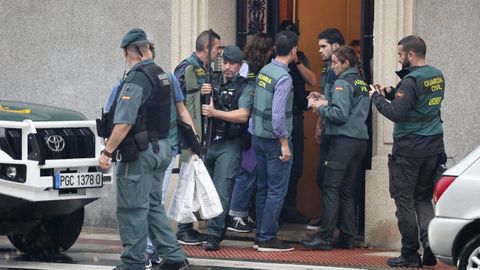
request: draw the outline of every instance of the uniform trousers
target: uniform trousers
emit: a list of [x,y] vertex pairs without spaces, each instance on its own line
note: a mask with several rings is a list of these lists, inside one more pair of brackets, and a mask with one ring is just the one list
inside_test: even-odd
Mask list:
[[172,158],[172,150],[166,139],[157,141],[161,150],[155,154],[150,143],[146,150],[139,152],[138,160],[126,163],[118,161],[115,171],[117,182],[117,218],[122,246],[121,260],[125,267],[132,270],[145,269],[145,249],[148,234],[158,253],[163,255],[163,259],[168,263],[183,262],[186,258],[171,228],[162,203],[162,182],[165,172]]
[[393,198],[397,209],[396,214],[399,230],[402,237],[402,244],[401,253],[405,258],[416,259],[418,255],[419,243],[419,236],[424,248],[429,246],[428,239],[428,225],[434,215],[432,203],[435,176],[437,175],[438,160],[438,156],[427,157],[423,158],[416,158],[394,155],[390,155],[388,164],[390,177],[389,182],[389,189],[391,197]]
[[230,202],[230,198],[237,173],[239,169],[241,160],[241,150],[240,139],[223,139],[218,141],[214,141],[209,147],[206,156],[205,165],[211,177],[221,201],[223,212],[218,216],[212,219],[208,220],[208,235],[212,235],[223,238],[226,226],[226,215],[228,214]]
[[325,173],[321,189],[323,198],[324,207],[324,211],[319,232],[319,236],[324,240],[329,242],[333,242],[333,232],[337,225],[341,232],[339,240],[348,243],[353,243],[355,227],[354,196],[354,184],[361,166],[362,160],[367,148],[367,140],[360,139],[343,136],[330,136],[329,140],[329,150],[324,165]]

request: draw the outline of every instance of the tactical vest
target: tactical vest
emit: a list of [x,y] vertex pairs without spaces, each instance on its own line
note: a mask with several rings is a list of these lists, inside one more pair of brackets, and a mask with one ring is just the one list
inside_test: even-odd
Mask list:
[[130,138],[143,131],[148,131],[149,138],[158,139],[162,139],[167,138],[170,128],[171,101],[170,96],[170,87],[171,83],[166,73],[158,66],[152,63],[153,64],[141,65],[129,71],[127,76],[118,90],[110,111],[111,113],[109,117],[109,134],[111,135],[114,124],[114,116],[119,96],[125,83],[129,83],[133,81],[134,76],[131,75],[135,72],[141,72],[147,77],[152,87],[152,91],[147,98],[143,100],[138,112],[135,124],[132,127],[127,135],[126,139],[122,141],[121,145],[127,142],[134,141]]
[[[220,85],[224,78],[220,78],[216,83],[217,85],[213,91],[215,109],[225,111],[231,111],[239,109],[238,102],[244,88],[248,82],[247,78],[237,77],[234,81],[226,85]],[[241,137],[246,132],[247,128],[247,124],[234,123],[213,117],[212,122],[213,126],[212,131],[212,139],[232,139]]]
[[193,71],[195,74],[196,80],[195,84],[194,82],[189,82],[190,86],[186,89],[186,93],[184,93],[184,96],[195,93],[199,91],[203,83],[205,83],[206,73],[206,71],[202,64],[192,55],[186,59],[184,60],[186,61],[193,67]]
[[[263,138],[275,138],[273,134],[272,117],[272,107],[273,99],[276,83],[284,76],[290,76],[285,69],[272,63],[270,63],[263,68],[259,73],[257,77],[256,82],[254,105],[252,114],[253,130],[254,135]],[[292,128],[292,115],[293,93],[291,93],[286,103],[285,114],[288,134],[291,134]]]
[[403,78],[404,79],[409,77],[415,80],[417,89],[420,89],[420,94],[412,110],[409,112],[408,117],[405,121],[395,123],[393,134],[393,138],[399,138],[409,134],[414,134],[424,136],[430,136],[443,133],[442,122],[440,115],[441,104],[444,97],[445,84],[443,75],[441,71],[430,66],[423,66],[415,69]]

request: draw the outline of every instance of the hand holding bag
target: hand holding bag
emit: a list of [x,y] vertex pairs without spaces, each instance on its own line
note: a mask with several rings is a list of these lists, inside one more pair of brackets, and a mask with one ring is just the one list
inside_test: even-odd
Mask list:
[[197,220],[193,212],[198,210],[198,206],[196,207],[194,203],[195,183],[195,174],[193,164],[193,157],[188,162],[182,164],[179,175],[171,201],[167,211],[167,216],[172,219],[180,223],[189,223],[197,221]]

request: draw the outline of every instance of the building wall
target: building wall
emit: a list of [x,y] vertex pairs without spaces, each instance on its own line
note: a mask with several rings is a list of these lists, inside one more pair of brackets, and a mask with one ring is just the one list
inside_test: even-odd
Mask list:
[[[107,99],[113,85],[123,75],[125,64],[122,51],[119,47],[123,35],[131,28],[139,27],[145,30],[149,39],[155,43],[157,55],[156,62],[166,70],[171,70],[194,50],[196,36],[205,29],[212,28],[222,36],[222,44],[235,44],[236,0],[139,0],[134,2],[123,0],[86,0],[82,1],[68,0],[22,0],[14,1],[0,0],[0,58],[2,62],[0,69],[0,98],[6,100],[17,100],[70,108],[82,112],[90,119],[98,118],[102,106]],[[115,208],[115,190],[111,190],[109,198],[103,198],[87,206],[85,225],[90,226],[116,227]]]
[[[130,28],[139,27],[145,30],[149,38],[156,44],[158,57],[157,62],[168,70],[171,66],[169,55],[171,51],[171,0],[140,0],[135,2],[123,0],[95,0],[87,1],[65,0],[20,0],[12,1],[0,0],[0,58],[3,62],[0,66],[0,98],[45,104],[70,108],[85,113],[90,120],[99,116],[102,105],[106,100],[115,81],[121,78],[124,70],[124,61],[120,44],[122,37]],[[87,207],[86,224],[115,227],[115,197],[112,189],[111,197],[98,200]]]
[[[459,161],[479,144],[480,129],[478,122],[480,115],[478,108],[479,99],[476,93],[480,80],[477,74],[477,67],[480,60],[480,56],[477,52],[480,39],[477,33],[480,28],[480,2],[476,0],[389,0],[385,1],[375,1],[374,50],[374,81],[389,85],[395,85],[399,79],[392,71],[400,69],[396,55],[397,42],[403,37],[412,34],[420,35],[427,43],[427,63],[440,69],[444,72],[446,83],[445,99],[442,105],[442,114],[445,144],[447,155],[456,157],[447,164],[450,166]],[[374,156],[372,162],[372,170],[367,172],[366,189],[366,217],[365,242],[368,246],[395,249],[400,249],[400,237],[395,216],[395,207],[388,191],[387,153],[391,153],[393,124],[374,110]]]
[[444,139],[448,156],[455,156],[450,165],[461,160],[467,154],[480,144],[480,127],[479,122],[480,116],[478,90],[480,83],[480,78],[478,74],[478,66],[480,62],[480,56],[478,46],[480,42],[480,36],[478,32],[480,28],[480,1],[474,0],[436,0],[434,5],[429,1],[416,1],[415,14],[415,33],[425,39],[427,46],[427,62],[443,71],[446,83],[445,100],[442,104],[442,118],[444,122]]

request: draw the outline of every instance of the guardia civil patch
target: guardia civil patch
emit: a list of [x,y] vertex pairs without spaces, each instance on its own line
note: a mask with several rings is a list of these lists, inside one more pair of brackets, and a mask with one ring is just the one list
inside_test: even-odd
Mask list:
[[168,79],[165,79],[161,80],[162,87],[163,86],[169,86],[170,85],[170,81]]
[[201,68],[197,68],[196,70],[195,68],[195,73],[197,77],[201,77],[206,76],[206,72],[205,69]]

